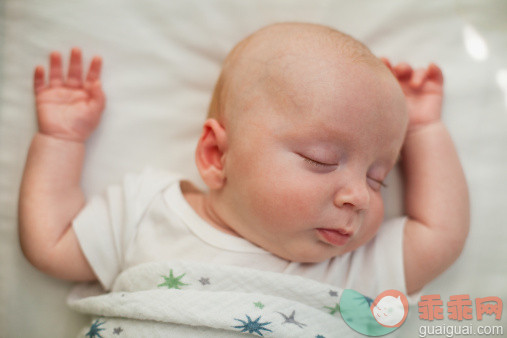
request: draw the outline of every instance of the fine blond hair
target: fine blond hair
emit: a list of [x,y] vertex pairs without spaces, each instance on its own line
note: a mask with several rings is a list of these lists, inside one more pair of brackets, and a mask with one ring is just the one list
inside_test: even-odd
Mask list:
[[384,67],[383,63],[376,57],[372,53],[367,46],[349,35],[330,27],[316,24],[304,23],[277,23],[260,29],[239,42],[230,52],[223,63],[221,72],[216,82],[210,104],[208,110],[207,118],[214,118],[222,122],[226,114],[226,108],[227,94],[231,91],[230,84],[230,78],[234,71],[238,70],[236,66],[239,60],[246,59],[245,55],[252,52],[250,47],[255,44],[262,44],[263,39],[269,36],[273,37],[277,34],[283,39],[290,35],[297,45],[297,39],[311,39],[314,44],[322,46],[328,45],[340,52],[339,55],[352,62],[363,62],[375,66]]

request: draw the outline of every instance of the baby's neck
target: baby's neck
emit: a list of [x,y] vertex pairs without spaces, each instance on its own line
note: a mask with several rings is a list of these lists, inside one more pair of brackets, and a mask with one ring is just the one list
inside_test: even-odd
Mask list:
[[180,185],[182,193],[184,197],[187,202],[196,213],[205,221],[211,226],[212,226],[220,231],[233,236],[240,237],[233,229],[223,222],[221,218],[215,212],[209,197],[209,195],[201,191],[197,188],[191,183],[187,181],[182,181]]

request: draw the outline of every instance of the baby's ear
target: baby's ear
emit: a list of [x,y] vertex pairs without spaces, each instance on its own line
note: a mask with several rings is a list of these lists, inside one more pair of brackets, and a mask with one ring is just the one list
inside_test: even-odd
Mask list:
[[204,182],[210,190],[220,189],[223,185],[225,180],[224,169],[224,154],[227,148],[227,135],[224,127],[215,119],[209,119],[204,122],[202,133],[196,149],[195,158],[197,167]]

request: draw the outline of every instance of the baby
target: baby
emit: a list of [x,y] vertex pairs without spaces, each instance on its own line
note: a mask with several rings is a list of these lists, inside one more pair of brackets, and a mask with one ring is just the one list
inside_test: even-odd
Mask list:
[[[299,23],[284,23],[265,27],[239,43],[227,57],[214,91],[209,111],[195,153],[197,168],[209,191],[203,192],[177,175],[148,170],[138,176],[128,175],[122,185],[109,188],[104,195],[86,201],[80,185],[86,140],[98,125],[105,103],[100,81],[101,59],[94,57],[83,82],[80,49],[72,49],[68,74],[64,79],[60,55],[54,51],[50,57],[49,83],[44,80],[44,67],[36,67],[34,81],[39,128],[30,147],[21,187],[19,207],[19,227],[21,247],[27,259],[41,271],[60,278],[77,281],[99,281],[108,290],[119,272],[143,262],[180,258],[213,263],[236,265],[300,275],[356,290],[372,297],[385,289],[394,288],[409,294],[416,292],[452,264],[462,251],[469,228],[469,207],[467,187],[462,169],[451,139],[441,119],[443,76],[435,64],[415,71],[405,62],[392,67],[387,59],[378,59],[364,45],[347,35],[325,26]],[[406,217],[383,223],[382,183],[400,157],[406,186],[404,196]]]

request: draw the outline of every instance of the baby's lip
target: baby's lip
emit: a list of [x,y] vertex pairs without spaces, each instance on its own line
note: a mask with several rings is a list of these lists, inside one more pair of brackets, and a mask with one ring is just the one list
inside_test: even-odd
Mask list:
[[336,246],[340,246],[345,245],[353,234],[353,232],[348,230],[343,229],[321,228],[317,228],[317,231],[323,240],[328,243]]
[[349,230],[341,228],[318,228],[324,230],[333,231],[345,236],[349,236],[349,237],[353,235],[354,233],[354,231],[353,230]]

